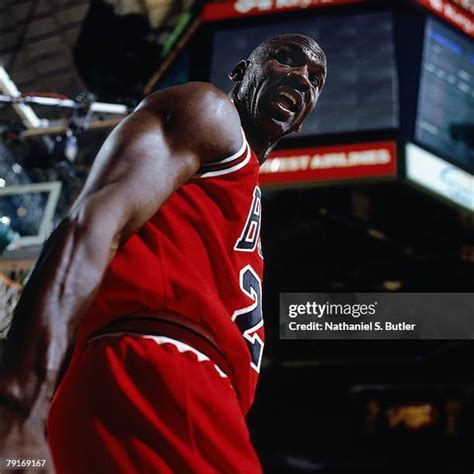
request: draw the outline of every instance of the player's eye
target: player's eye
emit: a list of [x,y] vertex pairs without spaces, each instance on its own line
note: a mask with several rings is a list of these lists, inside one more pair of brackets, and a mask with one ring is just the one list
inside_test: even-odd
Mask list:
[[321,82],[320,78],[318,76],[314,75],[310,77],[310,81],[313,86],[316,87],[320,88]]
[[290,65],[293,63],[293,59],[289,54],[284,52],[280,52],[277,56],[278,61],[283,64]]

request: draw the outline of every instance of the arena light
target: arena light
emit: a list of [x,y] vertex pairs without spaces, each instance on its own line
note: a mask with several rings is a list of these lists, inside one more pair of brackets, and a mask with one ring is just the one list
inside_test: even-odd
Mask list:
[[417,404],[410,404],[389,406],[386,410],[388,425],[391,429],[396,429],[402,427],[410,431],[419,431],[435,425],[438,419],[438,415],[436,407],[429,403],[419,403]]
[[413,144],[408,144],[406,148],[406,175],[408,180],[457,205],[469,211],[474,212],[474,176],[433,154],[428,152]]
[[78,155],[79,149],[76,137],[71,129],[67,129],[66,133],[56,136],[53,149],[53,155],[55,159],[61,160],[66,159],[70,162],[74,162]]

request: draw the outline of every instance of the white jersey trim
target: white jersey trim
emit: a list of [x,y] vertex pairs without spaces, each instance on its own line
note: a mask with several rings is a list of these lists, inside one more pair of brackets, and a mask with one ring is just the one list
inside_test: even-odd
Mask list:
[[[195,175],[196,178],[204,178],[224,175],[238,170],[247,165],[251,157],[251,151],[246,138],[243,128],[241,126],[241,131],[243,142],[239,150],[230,156],[218,161],[207,163]],[[219,166],[229,164],[229,166],[219,170],[212,170],[213,167]],[[241,159],[245,152],[246,149],[247,153],[243,160]],[[232,161],[236,161],[238,162],[232,166]],[[210,171],[206,171],[209,167]]]
[[250,160],[251,154],[250,147],[248,147],[247,152],[247,154],[244,160],[237,164],[228,168],[222,170],[206,172],[202,174],[199,175],[200,178],[205,178],[210,177],[219,176],[231,173],[240,169],[247,165]]
[[164,336],[160,336],[139,334],[126,332],[118,332],[116,333],[108,333],[97,336],[92,338],[88,340],[88,342],[99,339],[107,337],[112,337],[131,336],[139,338],[150,339],[161,345],[166,343],[174,345],[180,353],[191,352],[196,355],[198,362],[207,361],[211,361],[215,369],[222,378],[228,378],[224,371],[207,356],[198,350],[191,346],[185,343],[175,339]]

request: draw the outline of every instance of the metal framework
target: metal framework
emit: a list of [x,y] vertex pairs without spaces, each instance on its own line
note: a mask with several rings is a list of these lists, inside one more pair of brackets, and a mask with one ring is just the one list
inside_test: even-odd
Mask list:
[[[83,103],[68,99],[34,96],[23,96],[9,76],[4,68],[0,65],[0,93],[0,103],[10,104],[22,121],[27,129],[19,134],[22,137],[36,136],[60,133],[70,128],[70,119],[65,119],[58,121],[53,121],[39,118],[30,105],[39,105],[72,110],[84,111],[84,116],[77,119],[77,124],[86,130],[88,129],[111,128],[121,121],[129,112],[128,106],[117,104],[98,102],[92,102],[87,105]],[[117,118],[106,120],[93,120],[93,114],[102,114],[117,115]]]

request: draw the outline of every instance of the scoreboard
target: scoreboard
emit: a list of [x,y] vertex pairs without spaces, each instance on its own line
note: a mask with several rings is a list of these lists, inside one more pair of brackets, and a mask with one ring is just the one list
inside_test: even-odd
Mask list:
[[[405,178],[417,186],[439,195],[464,210],[471,210],[471,194],[464,191],[473,184],[465,175],[474,176],[474,19],[472,2],[464,0],[309,0],[227,0],[205,4],[201,16],[204,26],[198,48],[185,50],[187,71],[182,77],[213,82],[218,88],[228,92],[232,86],[227,74],[241,59],[245,59],[257,44],[274,35],[292,32],[306,34],[316,39],[326,52],[328,63],[328,79],[315,110],[306,120],[300,133],[290,135],[281,142],[262,169],[261,182],[263,186],[290,186],[305,184]],[[202,65],[202,46],[210,48],[209,63]],[[432,187],[423,177],[437,175]],[[429,154],[414,152],[419,148]]]
[[416,140],[420,143],[447,157],[456,164],[474,171],[474,150],[473,146],[474,136],[469,139],[469,135],[474,135],[474,41],[447,27],[437,20],[429,19],[426,24],[419,97],[415,136]]

